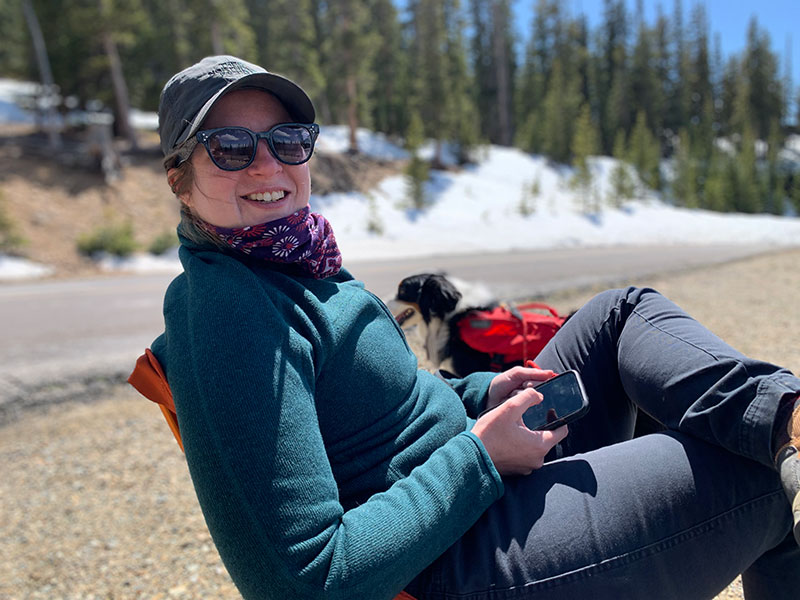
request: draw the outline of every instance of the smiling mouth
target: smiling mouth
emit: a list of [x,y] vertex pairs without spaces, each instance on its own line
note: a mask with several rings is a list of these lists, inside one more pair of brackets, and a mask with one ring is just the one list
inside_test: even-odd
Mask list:
[[244,196],[247,200],[256,202],[265,203],[270,203],[279,201],[285,197],[285,191],[275,191],[273,192],[257,193]]

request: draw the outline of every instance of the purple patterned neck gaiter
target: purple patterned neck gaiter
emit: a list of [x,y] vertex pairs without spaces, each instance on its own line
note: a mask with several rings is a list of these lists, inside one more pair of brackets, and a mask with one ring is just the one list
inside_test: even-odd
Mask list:
[[229,228],[219,227],[198,219],[198,225],[211,234],[218,238],[227,246],[248,256],[265,261],[298,265],[305,273],[319,280],[334,275],[340,270],[342,261],[333,230],[326,218],[320,214],[310,212],[310,206],[306,207],[286,217],[260,224],[238,228]]

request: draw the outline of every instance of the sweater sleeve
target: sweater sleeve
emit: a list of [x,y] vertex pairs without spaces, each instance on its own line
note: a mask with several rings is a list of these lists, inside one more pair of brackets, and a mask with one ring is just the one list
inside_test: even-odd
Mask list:
[[468,375],[463,378],[446,379],[447,383],[458,393],[462,400],[469,416],[473,418],[477,418],[478,414],[484,410],[489,386],[492,380],[497,374],[492,372],[477,372]]
[[323,350],[286,323],[258,283],[251,278],[236,279],[236,295],[226,286],[188,283],[189,309],[167,313],[169,356],[168,378],[173,389],[187,460],[196,492],[210,531],[228,571],[244,598],[391,598],[466,531],[503,491],[501,480],[480,440],[468,431],[457,435],[433,452],[425,462],[389,488],[346,512],[341,504],[317,420],[314,399],[315,354]]

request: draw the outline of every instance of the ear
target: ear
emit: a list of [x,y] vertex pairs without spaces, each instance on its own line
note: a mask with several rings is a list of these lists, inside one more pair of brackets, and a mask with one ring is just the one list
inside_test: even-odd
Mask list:
[[421,294],[424,284],[433,275],[426,273],[406,277],[400,282],[396,296],[397,299],[407,302],[419,303]]
[[176,195],[182,203],[191,208],[191,194],[187,193],[177,194],[175,187],[176,185],[176,180],[178,176],[178,172],[176,168],[171,168],[167,170],[167,180],[169,185],[171,189]]
[[443,276],[439,275],[432,275],[427,278],[422,287],[419,304],[423,316],[428,323],[432,315],[443,317],[454,310],[462,296],[452,283]]
[[462,297],[461,292],[445,277],[441,275],[436,275],[431,278],[431,285],[435,284],[439,286],[441,302],[439,307],[442,311],[442,315],[453,311]]

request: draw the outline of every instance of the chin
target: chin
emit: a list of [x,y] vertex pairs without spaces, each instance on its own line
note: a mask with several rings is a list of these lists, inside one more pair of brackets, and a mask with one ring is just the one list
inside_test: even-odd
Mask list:
[[242,212],[244,226],[250,226],[257,225],[280,219],[287,217],[304,208],[309,202],[296,202],[293,195],[290,195],[278,201],[267,203],[263,203],[246,200]]

